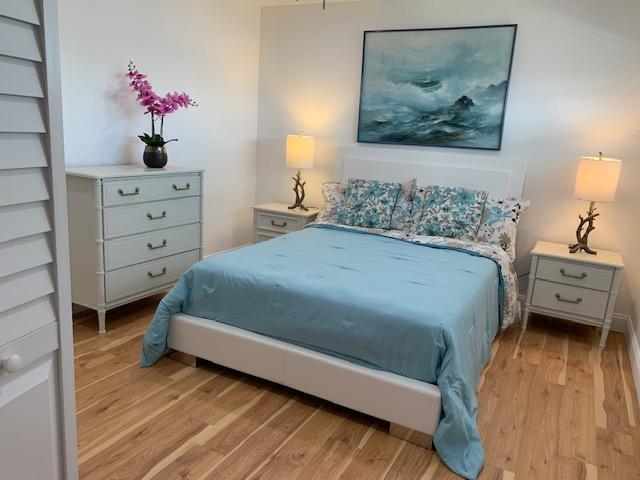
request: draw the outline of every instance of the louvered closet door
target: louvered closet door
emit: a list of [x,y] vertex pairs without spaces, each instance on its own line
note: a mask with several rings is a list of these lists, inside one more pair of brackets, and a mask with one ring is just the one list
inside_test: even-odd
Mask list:
[[0,478],[16,480],[76,478],[71,324],[68,269],[68,244],[66,228],[66,196],[65,192],[57,37],[57,18],[55,0],[0,0]]

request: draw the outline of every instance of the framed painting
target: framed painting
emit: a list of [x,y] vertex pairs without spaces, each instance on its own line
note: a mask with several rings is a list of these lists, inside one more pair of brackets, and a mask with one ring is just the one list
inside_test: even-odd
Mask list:
[[404,30],[366,31],[364,37],[361,90],[357,142],[500,150],[517,25],[504,25]]

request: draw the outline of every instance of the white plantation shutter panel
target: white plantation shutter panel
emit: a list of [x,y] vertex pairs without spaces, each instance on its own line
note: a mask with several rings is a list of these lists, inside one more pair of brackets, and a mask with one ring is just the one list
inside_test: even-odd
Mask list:
[[[36,299],[27,297],[50,295],[53,291],[54,275],[50,245],[52,229],[49,189],[51,177],[46,146],[48,142],[45,116],[44,73],[45,66],[41,52],[42,32],[38,13],[40,9],[34,0],[0,0],[0,223],[2,227],[0,233],[0,331],[12,331],[23,336],[31,332],[15,324],[11,310]],[[53,311],[55,302],[50,301],[48,306],[53,310],[28,326],[31,330],[43,327],[56,316]],[[30,280],[38,281],[32,287],[24,282]],[[28,292],[21,291],[26,285]]]
[[[18,372],[9,372],[0,366],[0,432],[17,440],[0,449],[0,478],[38,478],[41,467],[48,478],[77,478],[75,442],[75,418],[73,394],[72,341],[69,291],[67,226],[57,36],[56,0],[0,0],[0,363],[8,355],[19,355],[26,364]],[[49,434],[30,438],[28,428],[15,418],[23,415],[36,432],[39,425]]]

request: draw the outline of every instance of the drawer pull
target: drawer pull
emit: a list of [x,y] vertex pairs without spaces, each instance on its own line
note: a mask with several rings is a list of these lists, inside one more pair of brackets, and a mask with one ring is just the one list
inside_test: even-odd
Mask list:
[[161,272],[162,273],[158,273],[154,274],[153,272],[149,271],[147,273],[148,277],[153,278],[159,277],[166,274],[167,272],[167,268],[165,267],[164,266]]
[[152,250],[157,249],[159,249],[167,246],[167,241],[165,238],[160,245],[156,245],[154,246],[150,241],[147,245],[148,248]]
[[275,227],[283,228],[287,226],[287,222],[285,221],[281,222],[283,223],[278,223],[273,220],[271,220],[271,225]]
[[140,193],[140,188],[138,187],[137,186],[133,192],[124,192],[123,189],[118,189],[118,194],[122,196],[130,196],[139,195]]
[[580,304],[583,300],[582,297],[579,297],[575,299],[566,299],[562,297],[559,293],[556,293],[555,296],[558,301],[563,302],[576,304]]
[[565,277],[573,278],[578,279],[583,279],[587,278],[588,274],[586,272],[582,272],[582,273],[578,275],[567,273],[564,268],[561,268],[560,271],[561,275]]
[[175,184],[172,185],[173,190],[176,191],[185,191],[190,189],[190,183],[185,183],[187,184],[183,187],[179,187]]
[[20,370],[22,364],[22,360],[20,356],[16,354],[14,354],[4,359],[1,363],[2,367],[6,372],[10,374],[15,373]]
[[147,218],[150,220],[154,220],[166,218],[167,214],[166,210],[163,210],[160,216],[153,216],[151,213],[147,213]]

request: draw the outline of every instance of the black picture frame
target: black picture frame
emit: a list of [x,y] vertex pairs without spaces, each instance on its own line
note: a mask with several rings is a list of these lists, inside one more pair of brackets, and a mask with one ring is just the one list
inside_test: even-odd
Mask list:
[[[357,143],[430,147],[453,148],[498,151],[502,148],[503,137],[509,88],[511,84],[511,79],[518,24],[498,24],[495,25],[467,26],[409,29],[373,30],[364,31],[363,38],[360,95],[358,116]],[[497,28],[509,28],[513,31],[511,40],[509,45],[508,66],[506,70],[506,84],[502,98],[502,109],[497,137],[497,145],[490,146],[465,145],[461,143],[433,142],[401,141],[368,140],[363,133],[363,99],[367,77],[367,40],[369,36],[377,34],[421,32],[430,32],[460,30],[493,29]]]

